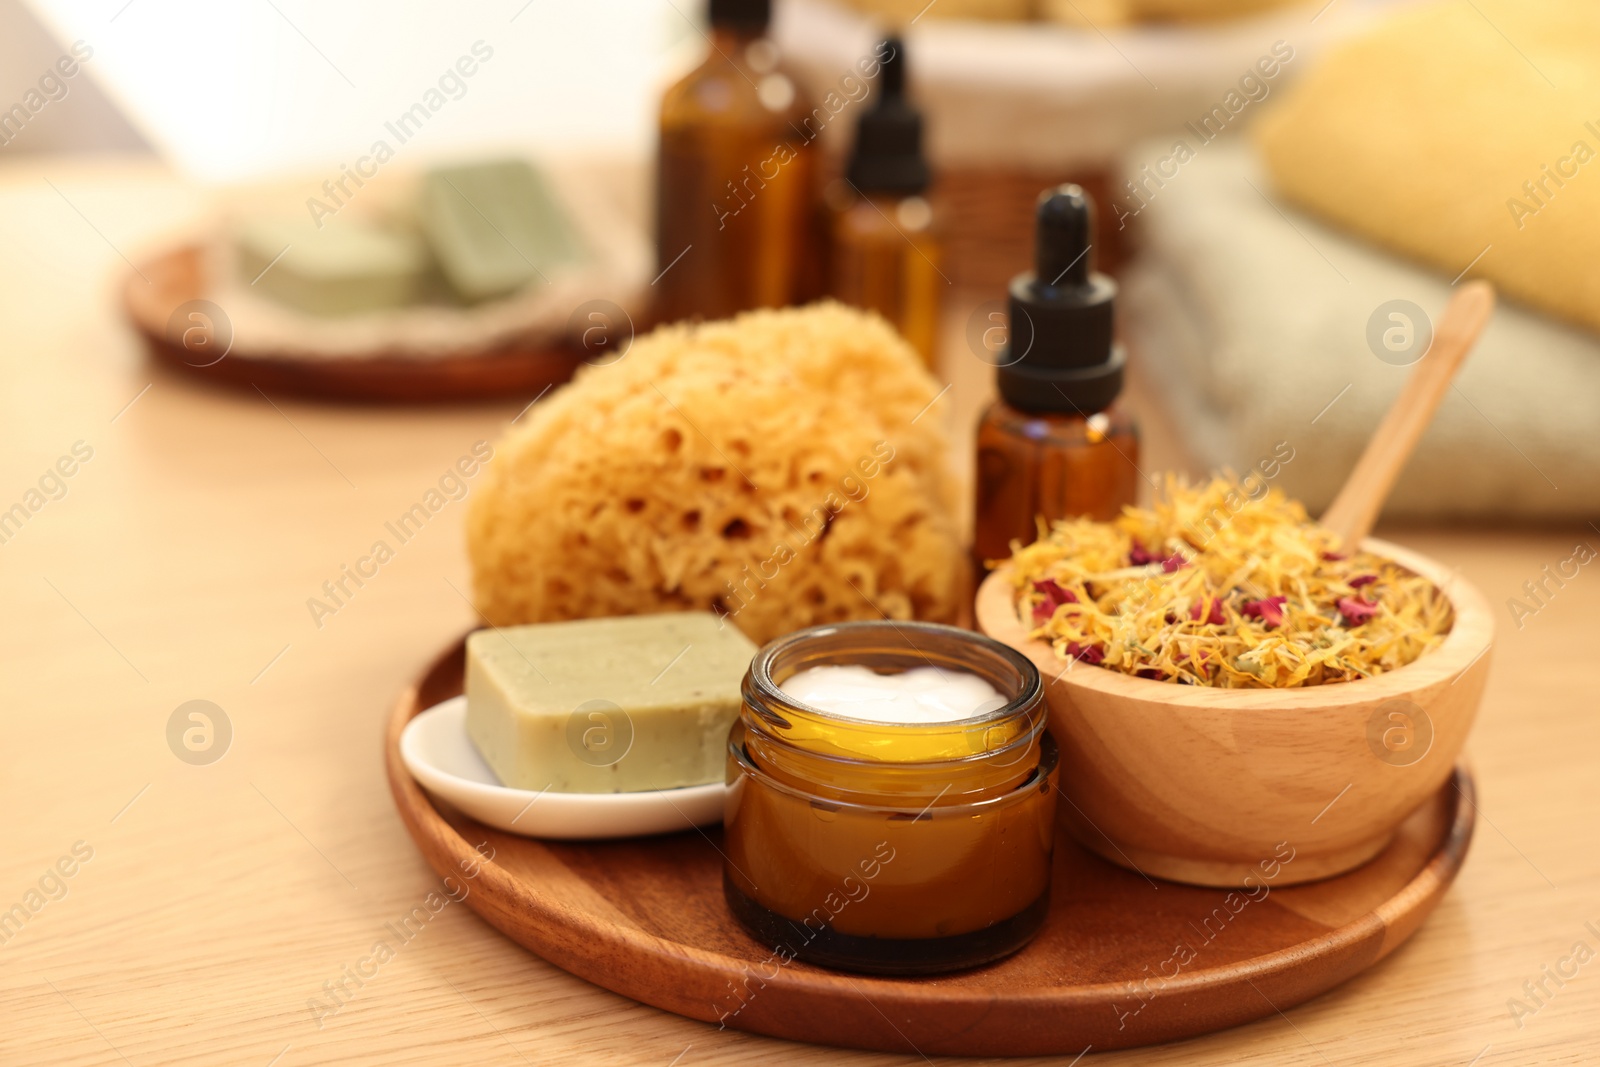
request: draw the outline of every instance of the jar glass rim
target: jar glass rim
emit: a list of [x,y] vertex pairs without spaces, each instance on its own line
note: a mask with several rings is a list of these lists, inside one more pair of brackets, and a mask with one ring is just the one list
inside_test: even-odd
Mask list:
[[763,786],[815,805],[820,804],[831,810],[848,809],[860,811],[899,814],[913,813],[919,818],[972,815],[981,810],[988,810],[1017,802],[1049,777],[1059,765],[1060,753],[1054,739],[1046,732],[1041,735],[1040,761],[1029,776],[1008,790],[976,800],[968,800],[946,805],[916,804],[902,806],[886,803],[864,803],[860,801],[819,797],[816,793],[790,785],[767,772],[752,760],[735,738],[730,737],[728,751],[742,774],[761,781]]
[[[1020,651],[976,631],[943,624],[884,619],[823,624],[802,629],[773,640],[759,650],[751,662],[748,677],[750,686],[763,703],[797,711],[829,722],[878,730],[913,732],[963,730],[988,723],[1008,720],[1033,707],[1042,699],[1043,687],[1038,668]],[[854,633],[887,635],[906,644],[909,657],[920,655],[928,666],[941,666],[915,643],[912,634],[923,633],[944,640],[970,644],[1007,663],[1016,673],[1021,683],[1003,705],[964,718],[933,723],[897,723],[853,717],[802,703],[784,692],[772,675],[773,664],[796,646],[837,635]]]
[[[1000,769],[1021,764],[1049,732],[1044,716],[1028,721],[996,747],[979,749],[957,755],[943,755],[927,759],[887,760],[877,757],[821,750],[777,736],[746,721],[747,728],[764,740],[792,753],[799,753],[809,763],[817,767],[832,767],[835,773],[847,773],[847,768],[863,774],[902,773],[907,775],[937,773],[951,774],[960,773],[962,767]],[[842,720],[853,725],[862,720]]]

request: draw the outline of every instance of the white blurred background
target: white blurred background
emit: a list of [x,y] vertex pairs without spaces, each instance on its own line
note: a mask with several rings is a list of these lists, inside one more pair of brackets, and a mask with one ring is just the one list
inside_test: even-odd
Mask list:
[[31,122],[0,154],[86,150],[155,150],[190,179],[208,182],[249,181],[352,161],[384,134],[383,125],[410,107],[478,40],[494,52],[447,107],[449,122],[431,122],[405,149],[411,162],[499,145],[515,145],[521,150],[642,155],[652,142],[658,89],[704,47],[690,19],[700,13],[696,0],[471,0],[453,3],[285,0],[0,0],[0,111],[20,100],[74,40],[94,49],[63,99],[49,103],[49,122]]

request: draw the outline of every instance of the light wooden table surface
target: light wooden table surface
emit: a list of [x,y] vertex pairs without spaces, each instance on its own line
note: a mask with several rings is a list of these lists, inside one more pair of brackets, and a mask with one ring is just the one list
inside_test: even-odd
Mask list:
[[[9,508],[78,442],[94,453],[0,550],[6,702],[0,716],[0,911],[40,890],[45,904],[0,945],[0,1064],[528,1064],[910,1063],[919,1058],[807,1048],[724,1031],[632,1003],[566,975],[504,939],[463,907],[448,906],[336,1015],[318,1022],[307,1004],[436,885],[393,812],[379,756],[383,725],[398,691],[434,651],[471,624],[460,503],[452,503],[319,629],[305,605],[478,440],[491,440],[524,401],[437,410],[346,409],[206,390],[150,368],[114,312],[113,291],[131,257],[198,212],[195,196],[154,167],[46,161],[0,167],[0,509]],[[1466,870],[1423,931],[1385,963],[1313,1002],[1245,1027],[1176,1045],[1096,1057],[1117,1064],[1544,1064],[1600,1061],[1600,962],[1584,966],[1518,1026],[1507,1003],[1582,942],[1599,951],[1600,849],[1600,726],[1594,677],[1600,654],[1600,571],[1587,567],[1519,630],[1502,609],[1489,691],[1471,746],[1483,812]],[[1386,533],[1456,566],[1498,606],[1597,531],[1580,525],[1544,530],[1391,529]],[[165,735],[174,708],[195,698],[216,702],[232,722],[232,744],[220,762],[193,767],[174,757]],[[968,426],[988,373],[955,365],[957,423]],[[46,873],[75,851],[93,856],[58,882]],[[1158,432],[1150,446],[1157,465],[1175,456]]]

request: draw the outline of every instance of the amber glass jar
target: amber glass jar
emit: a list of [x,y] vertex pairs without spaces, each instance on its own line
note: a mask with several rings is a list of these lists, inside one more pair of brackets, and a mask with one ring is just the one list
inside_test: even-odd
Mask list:
[[655,216],[658,262],[656,314],[662,321],[697,316],[715,320],[754,307],[779,307],[814,299],[822,289],[821,223],[817,183],[817,126],[811,102],[766,35],[766,5],[759,3],[712,4],[711,48],[705,62],[666,91],[660,107]]
[[[744,684],[744,708],[730,734],[724,855],[724,891],[733,914],[760,940],[799,959],[844,969],[887,974],[930,973],[979,965],[1015,952],[1037,932],[1048,908],[1058,754],[1047,731],[1039,672],[1020,652],[973,632],[934,624],[861,622],[804,629],[769,644],[755,656]],[[927,666],[976,674],[1000,692],[1005,705],[969,718],[940,723],[896,724],[854,719],[800,704],[781,691],[782,681],[801,669],[826,665],[861,665],[883,674]]]
[[1117,407],[1090,415],[1022,411],[1003,402],[992,403],[979,422],[976,445],[974,554],[980,565],[1010,557],[1012,540],[1027,545],[1038,539],[1038,522],[1079,516],[1105,522],[1118,517],[1123,507],[1137,502],[1139,471],[1139,437],[1134,420]]

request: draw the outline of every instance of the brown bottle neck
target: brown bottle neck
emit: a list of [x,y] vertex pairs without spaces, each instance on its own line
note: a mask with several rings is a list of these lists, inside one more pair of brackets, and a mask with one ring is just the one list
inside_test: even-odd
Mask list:
[[1089,418],[1104,411],[1109,413],[1110,407],[1093,411],[1073,411],[1043,410],[1018,406],[1002,399],[996,399],[988,410],[989,418],[1000,421],[1012,421],[1041,420],[1060,425],[1079,423],[1086,423]]
[[710,29],[710,39],[714,53],[718,52],[736,64],[743,65],[743,52],[749,45],[765,36],[767,32],[765,27],[730,25],[713,25]]

